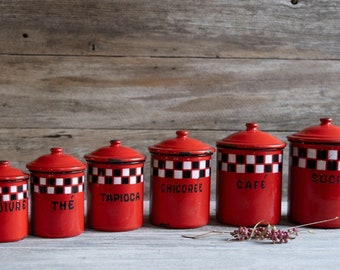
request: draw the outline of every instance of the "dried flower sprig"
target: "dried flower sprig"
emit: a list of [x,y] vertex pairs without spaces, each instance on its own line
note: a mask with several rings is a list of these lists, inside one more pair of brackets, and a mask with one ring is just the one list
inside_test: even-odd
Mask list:
[[213,235],[223,234],[227,232],[222,231],[212,230],[213,231],[209,231],[205,233],[196,235],[182,235],[183,238],[198,239],[207,237]]
[[294,239],[298,234],[298,229],[294,228],[286,230],[278,229],[277,230],[275,226],[268,225],[265,227],[261,226],[257,226],[260,224],[257,224],[254,228],[240,227],[232,232],[230,233],[232,237],[233,235],[234,240],[242,241],[245,240],[263,240],[267,239],[272,241],[274,243],[287,243],[289,239],[290,240]]
[[[249,240],[269,240],[273,242],[271,243],[277,244],[288,243],[288,241],[294,239],[298,236],[299,232],[299,228],[318,224],[333,221],[340,217],[336,217],[334,218],[328,219],[309,223],[291,227],[285,230],[281,229],[277,229],[276,227],[269,224],[266,226],[262,226],[263,221],[258,222],[254,227],[250,228],[243,226],[240,227],[229,233],[234,238],[230,240],[240,241]],[[182,235],[182,237],[196,239],[207,237],[213,235],[220,234],[224,234],[227,232],[214,230],[215,231],[210,231],[205,233],[193,236],[186,235]]]

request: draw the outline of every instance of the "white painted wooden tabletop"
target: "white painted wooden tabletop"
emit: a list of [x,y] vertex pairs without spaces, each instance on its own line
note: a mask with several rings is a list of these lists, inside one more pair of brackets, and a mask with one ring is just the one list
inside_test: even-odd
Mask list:
[[[286,244],[274,244],[264,241],[248,241],[238,242],[225,240],[230,239],[229,233],[198,239],[183,238],[182,235],[195,235],[214,230],[229,232],[236,228],[219,225],[212,217],[209,225],[200,228],[187,230],[173,230],[160,228],[150,225],[147,218],[148,212],[148,202],[145,202],[145,223],[143,227],[137,230],[127,232],[113,233],[102,232],[86,229],[84,233],[73,238],[57,239],[46,239],[30,236],[18,242],[0,243],[0,269],[69,269],[73,270],[80,269],[205,269],[316,269],[340,269],[340,229],[334,229],[327,230],[306,228],[301,230],[298,237]],[[286,221],[285,215],[287,204],[283,202],[283,220],[277,227],[287,228],[293,226]],[[212,205],[212,215],[214,215],[214,203]]]

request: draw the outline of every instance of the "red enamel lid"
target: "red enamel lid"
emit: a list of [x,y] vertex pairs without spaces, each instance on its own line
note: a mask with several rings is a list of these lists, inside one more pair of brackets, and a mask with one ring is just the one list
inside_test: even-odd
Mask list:
[[321,118],[320,121],[320,125],[314,126],[309,127],[297,133],[293,134],[290,136],[288,136],[288,140],[291,141],[309,142],[318,143],[340,143],[340,126],[333,125],[332,123],[332,119],[330,118]]
[[86,165],[80,161],[74,158],[73,156],[62,153],[62,148],[56,147],[50,148],[51,154],[44,155],[29,163],[25,166],[31,171],[42,172],[65,172],[76,171],[85,169]]
[[199,140],[193,139],[188,137],[188,132],[184,130],[178,130],[176,133],[177,137],[163,141],[159,143],[148,148],[151,153],[159,154],[178,155],[186,155],[184,156],[193,155],[211,155],[215,152],[215,148],[205,144]]
[[140,162],[145,161],[145,156],[141,154],[137,151],[125,146],[121,145],[121,141],[119,140],[111,140],[109,146],[106,146],[98,149],[91,153],[84,156],[87,161],[95,162],[114,163],[119,163]]
[[18,169],[14,168],[9,165],[9,161],[1,160],[0,163],[0,181],[9,181],[24,180],[28,179],[29,175],[25,173]]
[[232,148],[255,149],[264,149],[273,148],[277,149],[284,148],[287,144],[283,142],[270,134],[259,130],[257,128],[258,125],[255,123],[246,123],[246,130],[237,132],[232,134],[225,138],[216,142],[218,147]]

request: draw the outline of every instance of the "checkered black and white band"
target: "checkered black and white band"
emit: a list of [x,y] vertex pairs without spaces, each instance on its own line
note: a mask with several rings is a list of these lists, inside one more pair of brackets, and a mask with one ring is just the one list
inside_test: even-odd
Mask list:
[[259,155],[249,154],[241,154],[227,153],[217,152],[218,170],[226,172],[247,173],[277,173],[282,171],[282,154],[263,154]]
[[31,180],[33,188],[33,192],[35,193],[48,194],[71,194],[83,192],[84,186],[84,176],[68,178],[47,178],[43,177],[31,176]]
[[340,150],[323,150],[311,148],[297,147],[295,146],[290,148],[290,164],[292,167],[296,167],[323,171],[327,170],[332,171],[340,171]]
[[152,164],[151,168],[151,172],[152,176],[163,178],[186,179],[197,179],[206,177],[210,177],[210,160],[190,161],[180,161],[164,160],[152,159],[151,164]]
[[22,200],[28,197],[27,190],[27,184],[22,184],[24,185],[14,186],[4,187],[0,187],[0,201],[5,202],[13,200]]
[[109,168],[104,168],[89,166],[87,173],[88,180],[90,183],[103,184],[111,184],[115,185],[124,184],[137,184],[143,182],[143,167],[131,168],[119,168],[115,169]]

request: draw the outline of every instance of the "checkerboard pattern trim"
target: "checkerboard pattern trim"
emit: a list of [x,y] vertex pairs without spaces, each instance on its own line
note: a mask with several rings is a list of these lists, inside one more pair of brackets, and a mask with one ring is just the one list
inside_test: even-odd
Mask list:
[[324,150],[320,149],[310,148],[299,147],[293,146],[290,150],[290,166],[295,167],[314,170],[325,171],[340,171],[340,150]]
[[72,194],[79,193],[83,192],[84,188],[84,176],[68,178],[51,178],[39,177],[32,175],[31,176],[31,183],[33,188],[33,192],[35,193],[48,194]]
[[253,173],[257,174],[266,173],[277,173],[282,172],[282,154],[263,154],[259,155],[251,154],[243,154],[227,153],[223,153],[219,151],[217,154],[218,163],[217,166],[219,171],[241,173]]
[[165,160],[151,159],[151,172],[152,176],[162,178],[185,179],[197,179],[201,178],[210,177],[211,171],[210,164],[210,160],[190,161],[177,161]]
[[125,184],[134,184],[143,183],[143,167],[131,168],[114,168],[116,169],[108,168],[102,168],[93,166],[89,166],[87,172],[88,181],[91,183],[102,184],[116,185]]
[[17,185],[6,187],[0,187],[0,201],[5,202],[15,200],[22,200],[28,197],[27,190],[27,184],[22,184],[24,185],[20,185],[16,186]]

